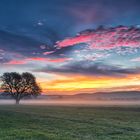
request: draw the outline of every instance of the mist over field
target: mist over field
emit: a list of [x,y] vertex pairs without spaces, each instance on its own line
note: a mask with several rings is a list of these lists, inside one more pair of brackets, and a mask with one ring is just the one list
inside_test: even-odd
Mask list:
[[60,105],[67,106],[124,106],[122,105],[127,106],[136,105],[140,105],[140,100],[136,101],[136,100],[125,101],[121,100],[116,101],[118,100],[113,101],[113,100],[108,101],[102,100],[103,101],[99,100],[90,101],[86,100],[42,100],[44,101],[38,100],[24,100],[26,101],[21,101],[21,104],[25,104],[38,105],[53,105],[62,106]]
[[[86,100],[80,99],[70,100],[62,99],[64,100],[58,99],[43,99],[45,100],[37,99],[29,99],[27,100],[21,100],[20,103],[22,105],[40,105],[57,106],[140,106],[140,100]],[[7,99],[8,100],[1,99],[0,101],[0,105],[11,105],[15,104],[15,100]]]
[[[108,92],[94,93],[83,93],[71,95],[47,95],[43,94],[35,98],[30,99],[26,98],[20,101],[20,104],[27,105],[53,105],[62,106],[60,105],[67,106],[121,106],[140,105],[140,92],[138,91],[130,91],[124,92],[126,91],[122,91],[118,92],[114,92],[106,93]],[[6,97],[1,95],[0,98],[0,105],[7,104],[14,104],[15,102],[15,100],[14,100],[8,96]]]

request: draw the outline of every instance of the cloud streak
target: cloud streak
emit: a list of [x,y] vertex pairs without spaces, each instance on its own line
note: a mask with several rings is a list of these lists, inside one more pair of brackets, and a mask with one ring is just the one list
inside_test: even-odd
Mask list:
[[34,61],[38,62],[36,61],[41,62],[45,62],[43,63],[48,62],[55,63],[59,63],[67,61],[70,61],[72,59],[70,58],[50,58],[36,57],[30,57],[32,58],[27,58],[20,60],[11,60],[3,64],[12,65],[18,65],[27,64],[29,62],[36,62]]
[[99,76],[113,76],[118,77],[127,75],[132,74],[136,74],[140,73],[140,68],[122,68],[118,66],[105,65],[105,64],[98,63],[94,63],[90,62],[86,63],[85,61],[81,61],[73,63],[69,64],[69,63],[59,66],[61,67],[53,66],[48,66],[39,70],[36,71],[40,72],[51,73],[70,74],[73,74],[78,75],[76,74],[82,75]]
[[58,47],[58,48],[62,48],[71,46],[76,45],[83,43],[88,45],[90,48],[102,50],[106,50],[113,49],[119,47],[126,47],[139,48],[140,46],[140,28],[136,27],[118,26],[113,28],[108,28],[100,27],[94,30],[86,30],[81,32],[77,35],[74,37],[68,38],[61,41],[59,41],[56,43]]

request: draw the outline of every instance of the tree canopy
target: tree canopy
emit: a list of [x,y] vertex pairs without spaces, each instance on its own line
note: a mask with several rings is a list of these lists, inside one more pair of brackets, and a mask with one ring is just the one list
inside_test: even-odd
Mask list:
[[41,92],[41,89],[39,85],[37,84],[35,76],[33,74],[26,72],[25,72],[21,74],[20,74],[16,72],[11,72],[9,73],[4,73],[1,77],[1,79],[2,83],[1,88],[4,92],[5,95],[9,95],[16,100],[16,103],[19,104],[19,102],[22,98],[34,96],[38,96]]

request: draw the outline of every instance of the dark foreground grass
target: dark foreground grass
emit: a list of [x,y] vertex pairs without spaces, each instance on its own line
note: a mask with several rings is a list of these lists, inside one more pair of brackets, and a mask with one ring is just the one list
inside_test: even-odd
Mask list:
[[140,140],[140,108],[138,107],[81,107],[66,107],[44,106],[25,106],[21,105],[17,106],[6,106],[2,105],[4,106],[0,106],[0,140]]

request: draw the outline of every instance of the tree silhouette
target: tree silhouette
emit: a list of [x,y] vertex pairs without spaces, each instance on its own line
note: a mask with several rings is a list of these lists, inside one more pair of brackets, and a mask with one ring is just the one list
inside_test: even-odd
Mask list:
[[27,72],[20,74],[16,72],[11,72],[9,73],[4,73],[1,77],[1,79],[2,83],[1,88],[4,92],[4,95],[9,95],[16,100],[16,104],[19,104],[19,102],[22,98],[34,96],[38,96],[41,92],[41,89],[37,83],[36,80],[35,76],[32,74]]

